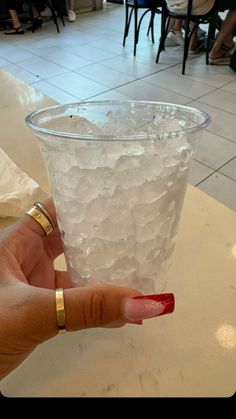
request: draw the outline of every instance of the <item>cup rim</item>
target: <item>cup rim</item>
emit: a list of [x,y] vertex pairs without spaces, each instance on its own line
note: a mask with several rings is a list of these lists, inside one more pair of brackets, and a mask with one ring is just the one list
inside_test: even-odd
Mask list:
[[[125,101],[108,100],[106,101],[82,101],[70,103],[62,105],[60,104],[47,107],[31,112],[25,119],[27,126],[29,127],[38,134],[45,135],[56,139],[56,137],[72,140],[97,141],[126,141],[159,140],[177,139],[182,137],[185,134],[193,133],[201,130],[207,127],[211,121],[211,117],[205,112],[193,107],[166,102],[144,101],[139,101],[135,100]],[[99,106],[104,105],[112,106],[117,105],[123,106],[121,105],[147,105],[163,107],[173,107],[190,114],[198,114],[202,122],[198,123],[194,126],[182,130],[153,134],[128,134],[124,135],[110,134],[86,134],[77,132],[61,131],[53,129],[49,129],[39,125],[40,124],[35,123],[35,119],[40,115],[46,114],[58,109],[82,106],[91,107],[97,105]]]

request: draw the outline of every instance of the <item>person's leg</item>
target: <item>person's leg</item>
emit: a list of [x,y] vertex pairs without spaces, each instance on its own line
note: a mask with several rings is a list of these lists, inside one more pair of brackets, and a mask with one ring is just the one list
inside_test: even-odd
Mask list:
[[21,24],[18,17],[16,10],[9,10],[9,12],[11,16],[13,24],[13,27],[16,28],[20,27],[21,25]]
[[173,28],[173,31],[177,32],[182,31],[182,29],[183,21],[180,19],[175,19],[173,23],[172,30]]
[[74,10],[74,0],[68,0],[68,9],[70,10]]
[[[190,54],[194,54],[204,51],[205,44],[205,40],[199,38],[198,30],[198,26],[197,26],[192,34],[189,46],[189,52]],[[191,22],[190,25],[191,31],[195,25],[195,23]]]
[[70,22],[74,22],[76,19],[76,15],[74,11],[74,0],[69,0],[67,1],[68,7],[68,21]]
[[210,58],[215,58],[224,57],[228,55],[225,51],[221,48],[224,43],[228,44],[228,43],[233,41],[233,36],[232,34],[234,29],[236,25],[236,10],[230,10],[227,15],[225,20],[222,25],[221,29],[217,38],[214,44],[210,54]]
[[32,13],[33,19],[37,19],[40,15],[35,5],[33,3],[32,6]]
[[9,13],[12,19],[13,27],[13,28],[8,30],[4,32],[6,35],[17,34],[23,34],[24,32],[21,26],[21,24],[17,14],[16,8],[16,4],[14,0],[8,0],[6,3]]
[[10,15],[12,19],[14,29],[15,28],[19,28],[17,27],[21,26],[17,13],[16,8],[17,8],[17,4],[16,0],[6,0],[6,7],[9,12]]
[[184,40],[182,30],[183,21],[180,19],[171,19],[171,25],[170,30],[168,34],[166,39],[165,46],[176,46],[178,45],[183,46],[184,44]]

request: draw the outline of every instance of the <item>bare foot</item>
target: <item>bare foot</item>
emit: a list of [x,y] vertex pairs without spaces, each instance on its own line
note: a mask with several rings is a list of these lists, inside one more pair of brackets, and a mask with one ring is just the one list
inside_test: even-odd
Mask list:
[[222,49],[220,49],[220,51],[215,52],[212,50],[209,56],[209,58],[214,59],[212,60],[217,59],[226,58],[230,57],[230,56],[229,52]]

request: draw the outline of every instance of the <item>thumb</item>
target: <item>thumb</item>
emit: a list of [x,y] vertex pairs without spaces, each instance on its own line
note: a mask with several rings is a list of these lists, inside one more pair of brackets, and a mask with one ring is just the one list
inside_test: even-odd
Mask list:
[[[173,313],[175,304],[174,295],[170,293],[147,295],[141,295],[139,291],[129,288],[119,287],[106,285],[80,288],[68,288],[64,290],[65,325],[67,331],[81,330],[86,328],[101,327],[118,327],[122,326],[126,323],[142,324],[142,320],[166,314]],[[34,339],[36,344],[44,341],[57,334],[58,331],[57,322],[55,296],[55,291],[46,289],[30,287],[35,289],[31,301],[31,311],[28,316],[31,320],[31,330],[28,329]]]
[[[107,286],[95,286],[80,288],[68,288],[64,289],[64,302],[66,330],[71,331],[81,330],[86,328],[99,327],[117,327],[122,326],[129,321],[125,316],[124,306],[126,301],[133,297],[142,294],[138,291],[133,289],[106,285]],[[31,287],[31,293],[30,315],[33,320],[31,324],[32,328],[30,333],[34,335],[34,339],[38,343],[42,342],[57,334],[56,299],[55,290],[51,290],[33,287]]]

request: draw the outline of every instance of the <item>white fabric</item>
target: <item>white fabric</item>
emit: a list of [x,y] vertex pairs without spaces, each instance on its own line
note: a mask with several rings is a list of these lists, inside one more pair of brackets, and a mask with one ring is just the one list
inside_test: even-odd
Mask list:
[[0,147],[0,217],[20,217],[31,207],[34,202],[42,200],[47,197],[46,193],[42,191],[38,184],[17,166]]
[[[192,13],[192,14],[199,15],[197,14],[202,15],[208,13],[212,8],[215,2],[215,0],[193,0]],[[179,13],[179,14],[188,12],[187,11],[188,0],[166,0],[169,10],[175,13]]]
[[74,22],[76,19],[76,15],[74,11],[69,9],[68,12],[68,18],[69,22]]

